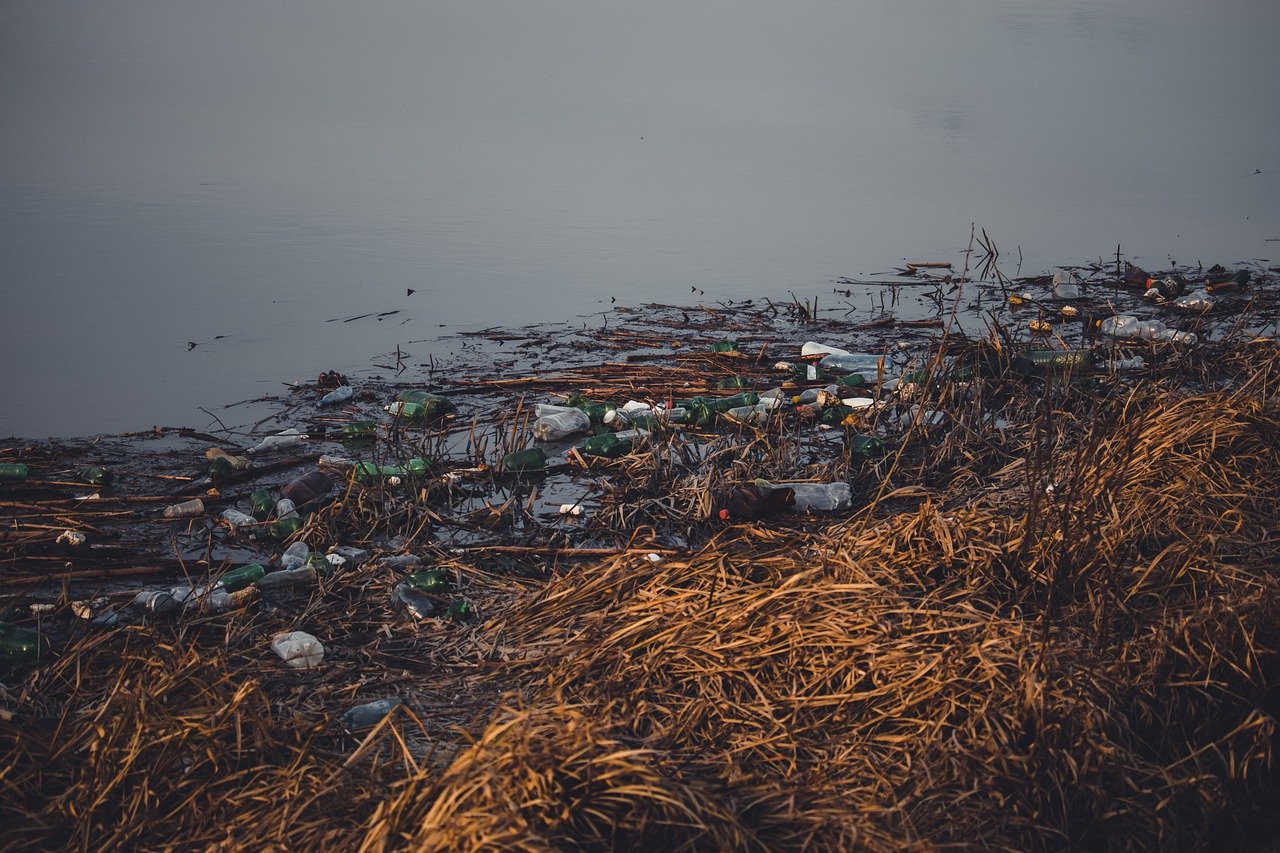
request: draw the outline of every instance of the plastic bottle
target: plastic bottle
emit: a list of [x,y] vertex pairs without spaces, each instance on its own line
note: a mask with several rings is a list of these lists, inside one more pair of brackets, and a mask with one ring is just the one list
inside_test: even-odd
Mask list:
[[740,389],[746,388],[750,386],[749,381],[739,376],[734,376],[730,377],[723,377],[716,382],[716,388],[721,390]]
[[1125,263],[1123,280],[1124,284],[1131,286],[1137,286],[1141,287],[1145,290],[1149,286],[1148,282],[1152,281],[1151,276],[1146,271],[1139,267],[1126,261]]
[[400,698],[385,698],[353,707],[346,711],[342,716],[342,724],[349,732],[373,727],[396,709],[404,704]]
[[450,603],[446,608],[445,615],[449,619],[457,621],[465,621],[471,618],[473,611],[470,603],[464,600],[457,600]]
[[762,402],[752,406],[744,406],[731,409],[725,413],[726,417],[734,422],[753,425],[758,425],[767,423],[770,413],[774,407],[768,403]]
[[1061,271],[1054,274],[1052,281],[1052,292],[1055,299],[1063,300],[1078,299],[1084,295],[1081,280],[1077,274],[1071,271]]
[[422,407],[422,416],[433,417],[445,414],[454,411],[454,404],[446,397],[423,390],[415,389],[398,393],[395,399],[399,402],[415,404]]
[[308,504],[328,494],[332,488],[333,483],[332,479],[328,474],[317,470],[308,473],[290,482],[281,488],[280,493],[281,497],[292,501],[297,506]]
[[848,510],[852,503],[852,488],[846,483],[790,483],[772,484],[758,479],[757,484],[773,489],[784,488],[791,489],[795,497],[795,507],[797,511],[830,512]]
[[391,606],[394,612],[420,620],[427,618],[435,614],[436,607],[435,602],[424,593],[410,585],[402,582],[394,587],[391,594]]
[[534,438],[541,441],[549,441],[558,440],[573,434],[587,431],[591,425],[590,417],[583,411],[576,409],[569,409],[568,411],[540,416],[536,421],[533,428]]
[[348,472],[355,468],[357,463],[349,458],[327,454],[320,457],[317,464],[320,469],[338,472]]
[[832,354],[837,355],[851,355],[849,351],[836,347],[815,342],[810,341],[803,344],[801,350],[801,357],[806,359],[820,356],[824,356]]
[[201,515],[206,511],[202,499],[196,498],[190,500],[169,506],[163,512],[163,517],[167,519],[175,519],[188,518]]
[[866,354],[842,353],[829,355],[821,359],[818,363],[818,368],[823,375],[832,376],[844,376],[855,373],[867,375],[877,375],[879,368],[879,357]]
[[291,500],[287,498],[283,498],[276,503],[273,512],[273,514],[277,520],[295,519],[299,517],[297,512],[295,503]]
[[267,436],[261,440],[259,444],[245,452],[251,455],[274,452],[299,446],[305,441],[305,437],[296,429],[291,428],[276,434]]
[[242,527],[255,525],[257,521],[254,517],[233,508],[225,509],[221,514],[221,518],[225,520],[234,529]]
[[542,470],[546,468],[546,455],[539,447],[526,450],[518,451],[506,454],[501,460],[499,467],[506,472],[518,472]]
[[244,456],[231,455],[219,448],[209,448],[205,454],[206,459],[212,463],[219,459],[225,459],[232,470],[238,471],[247,470],[250,466],[250,460]]
[[386,411],[394,417],[399,419],[412,420],[424,420],[426,416],[426,411],[425,407],[417,403],[401,401],[396,401],[384,407]]
[[280,560],[281,566],[285,569],[295,568],[305,563],[310,553],[310,549],[305,542],[295,542],[288,547],[282,555]]
[[155,614],[162,614],[178,609],[179,603],[170,592],[162,590],[142,590],[137,593],[131,603],[131,607]]
[[257,581],[258,588],[264,590],[277,589],[291,586],[315,584],[319,576],[313,565],[308,563],[293,567],[269,572]]
[[0,464],[0,479],[25,480],[29,477],[29,470],[27,465],[19,463],[15,464]]
[[404,582],[423,592],[430,593],[445,593],[449,591],[452,585],[448,573],[439,569],[416,572],[407,577]]
[[257,563],[250,563],[224,573],[219,580],[219,584],[226,592],[234,592],[244,588],[258,581],[265,575],[266,571],[264,567]]
[[289,666],[296,669],[309,669],[319,666],[323,660],[325,652],[324,648],[318,639],[307,632],[295,631],[276,635],[271,644],[271,649]]
[[1103,334],[1121,338],[1154,341],[1168,341],[1185,344],[1194,344],[1198,339],[1194,333],[1169,330],[1164,324],[1157,320],[1140,320],[1132,315],[1117,315],[1101,320],[1099,330]]
[[1203,289],[1180,297],[1170,303],[1171,307],[1184,312],[1201,313],[1211,311],[1215,305],[1214,300]]
[[316,404],[320,407],[339,405],[352,399],[354,395],[354,390],[350,385],[345,385],[337,388],[324,395]]

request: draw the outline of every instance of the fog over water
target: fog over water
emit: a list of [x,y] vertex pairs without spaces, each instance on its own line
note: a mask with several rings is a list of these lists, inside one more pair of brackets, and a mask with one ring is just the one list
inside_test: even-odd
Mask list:
[[[954,259],[974,221],[1023,257],[1025,274],[1122,250],[1152,264],[1279,257],[1280,193],[1280,4],[1272,0],[978,0],[962,3],[868,0],[837,2],[369,2],[5,2],[0,8],[0,274],[5,320],[0,353],[7,402],[0,410],[0,435],[72,435],[211,423],[199,409],[266,393],[329,369],[368,374],[373,357],[403,344],[420,361],[434,346],[421,342],[458,328],[562,320],[619,304],[830,292],[833,278],[886,271],[905,257]],[[402,313],[343,324],[324,320],[393,309]]]

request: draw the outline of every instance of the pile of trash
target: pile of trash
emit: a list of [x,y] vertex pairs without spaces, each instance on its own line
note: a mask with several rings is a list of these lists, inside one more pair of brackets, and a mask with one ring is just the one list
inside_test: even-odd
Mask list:
[[[267,429],[167,430],[81,442],[0,442],[1,565],[0,714],[11,771],[0,783],[23,843],[242,843],[445,846],[607,844],[613,839],[723,847],[969,842],[1016,846],[1185,843],[1236,814],[1244,825],[1276,789],[1267,746],[1274,724],[1262,695],[1280,672],[1280,590],[1270,577],[1275,461],[1279,424],[1274,276],[1246,270],[1151,275],[1130,264],[1013,281],[937,283],[1000,305],[981,335],[939,316],[860,322],[751,301],[694,309],[660,305],[620,312],[613,326],[560,332],[488,330],[476,336],[525,347],[510,366],[482,359],[434,375],[350,380],[331,371],[283,398]],[[156,818],[146,797],[176,797],[184,784],[197,807]],[[299,809],[284,821],[262,786],[291,786]],[[172,751],[161,749],[187,712],[199,717]],[[136,728],[88,725],[99,712]],[[106,771],[159,788],[105,783]],[[1242,633],[1227,636],[1225,606]]]

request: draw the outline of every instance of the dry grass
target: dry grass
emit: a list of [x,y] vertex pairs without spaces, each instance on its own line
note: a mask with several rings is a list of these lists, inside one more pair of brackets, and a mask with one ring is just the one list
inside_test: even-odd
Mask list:
[[[941,438],[916,429],[881,466],[858,476],[870,503],[852,517],[824,523],[733,525],[687,558],[650,562],[634,551],[554,574],[543,584],[478,574],[484,621],[470,628],[380,631],[379,577],[314,599],[293,621],[330,626],[334,663],[318,676],[279,672],[261,649],[282,616],[212,618],[196,629],[133,629],[96,637],[9,690],[33,724],[3,723],[5,847],[246,846],[371,849],[894,849],[918,847],[1173,849],[1235,843],[1267,830],[1277,789],[1273,752],[1280,652],[1276,471],[1280,471],[1280,353],[1269,343],[1223,353],[1224,390],[1195,393],[1154,382],[1096,397],[1063,397],[1053,388],[1005,401],[1018,423],[996,440],[978,411],[1009,391],[992,381],[983,407],[957,395],[938,401],[960,426]],[[673,499],[604,501],[613,523],[704,517],[715,476],[672,451],[626,462],[630,480],[671,478]],[[359,746],[332,722],[342,707],[391,687],[413,693],[415,715],[392,719]],[[782,466],[791,452],[744,442],[725,452]],[[390,678],[376,674],[418,658],[425,664]]]

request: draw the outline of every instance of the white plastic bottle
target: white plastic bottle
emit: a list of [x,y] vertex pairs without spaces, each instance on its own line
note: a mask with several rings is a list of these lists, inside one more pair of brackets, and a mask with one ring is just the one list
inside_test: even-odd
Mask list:
[[292,428],[273,435],[267,436],[257,445],[245,452],[251,455],[277,451],[299,446],[304,442],[305,438],[297,429]]
[[585,413],[576,409],[570,409],[566,411],[539,416],[534,425],[533,430],[534,439],[542,441],[554,441],[577,433],[586,432],[590,427],[590,417]]

